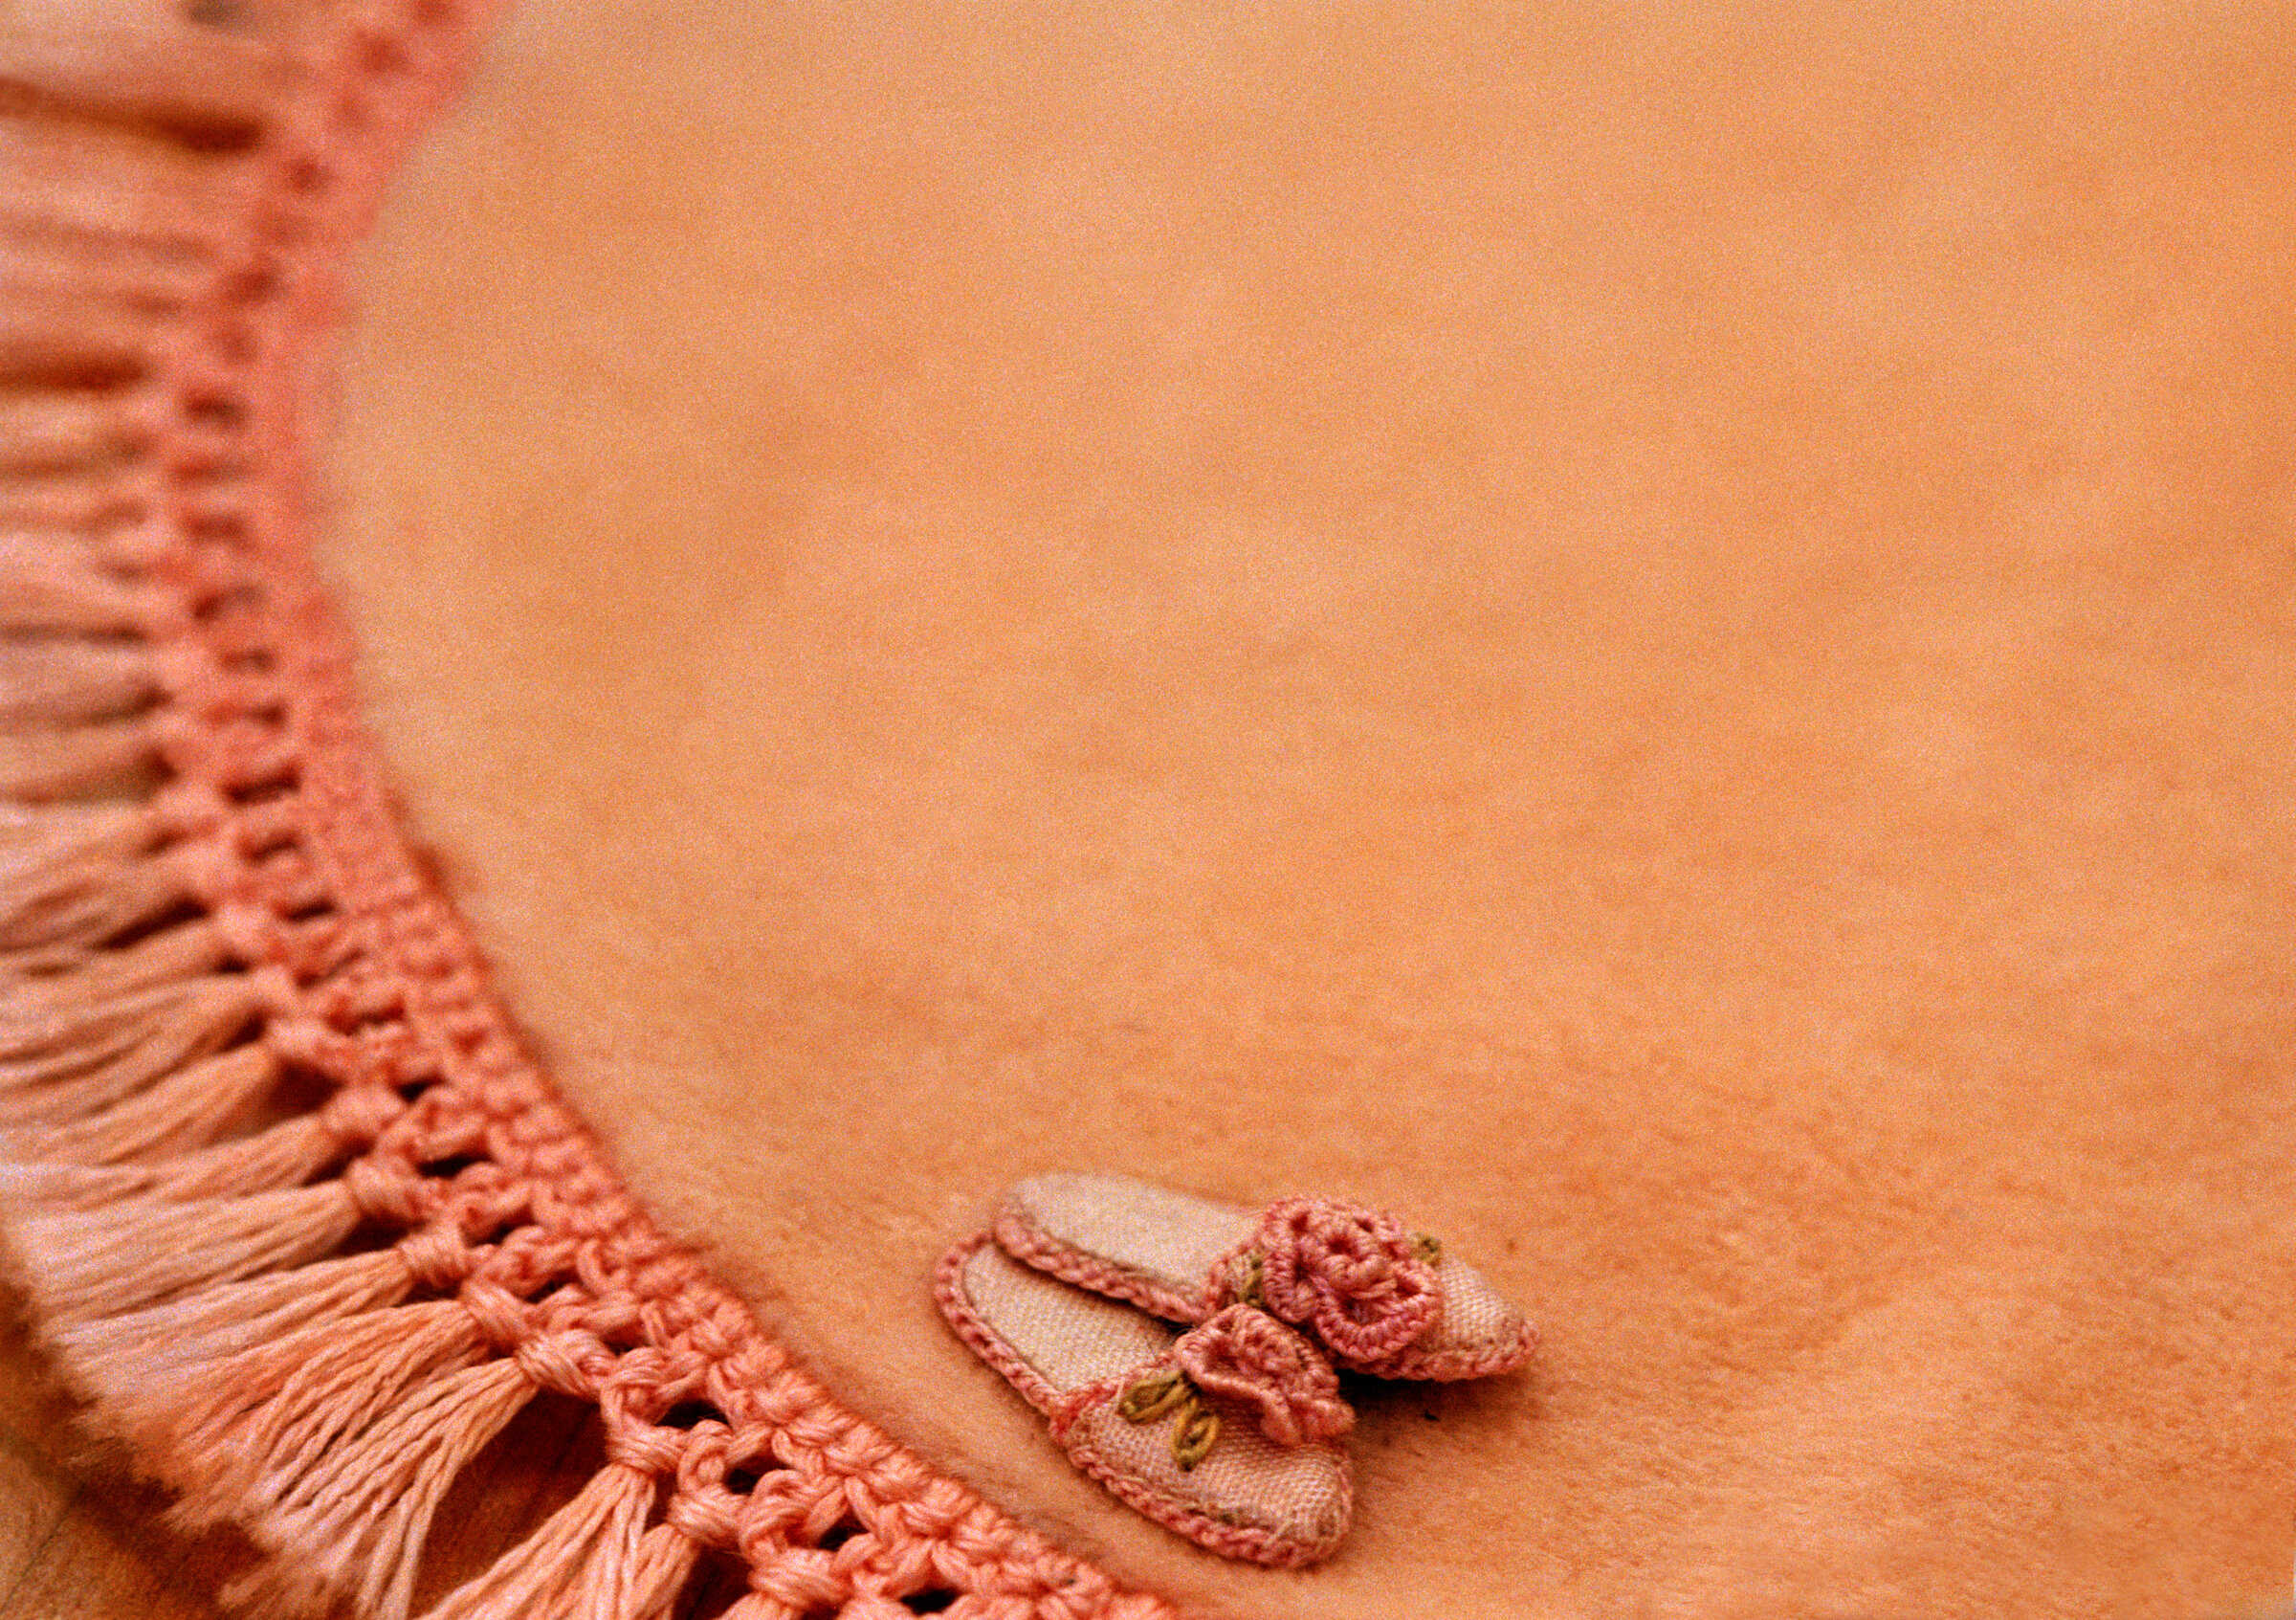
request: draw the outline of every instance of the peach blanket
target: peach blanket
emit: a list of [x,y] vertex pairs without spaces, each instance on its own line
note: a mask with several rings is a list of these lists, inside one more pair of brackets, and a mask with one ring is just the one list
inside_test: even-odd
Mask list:
[[[1122,1589],[1237,1620],[1556,1617],[2247,1620],[2285,1598],[2296,1462],[2296,439],[2287,335],[2296,308],[2296,25],[2270,8],[1719,4],[982,6],[570,2],[514,11],[396,186],[357,274],[316,525],[406,813],[553,1082],[651,1218],[705,1258],[796,1367],[593,1178],[607,1228],[552,1201],[585,1159],[472,977],[396,1001],[344,963],[460,965],[453,927],[381,832],[344,865],[327,829],[381,827],[364,781],[294,766],[340,715],[262,698],[310,610],[262,569],[275,506],[215,517],[299,372],[239,374],[276,284],[203,281],[207,235],[265,162],[288,229],[339,180],[274,162],[265,63],[222,54],[196,98],[42,45],[1,159],[91,217],[0,231],[11,277],[72,274],[10,313],[5,607],[12,641],[1,726],[99,724],[118,757],[11,743],[0,962],[8,1239],[22,1281],[106,1420],[281,1555],[271,1594],[403,1602],[430,1493],[543,1387],[607,1405],[613,1463],[454,1614],[520,1615],[607,1589],[643,1614],[713,1545],[762,1561],[740,1620],[1045,1614]],[[1328,1565],[1279,1574],[1218,1562],[1128,1513],[1065,1466],[1033,1415],[941,1326],[928,1274],[1019,1176],[1114,1168],[1244,1204],[1308,1190],[1405,1210],[1533,1310],[1543,1348],[1510,1380],[1362,1393],[1356,1532]],[[62,937],[206,976],[170,999],[26,1024]],[[362,84],[453,6],[393,0],[416,33],[341,34]],[[103,927],[18,891],[99,864]],[[253,1099],[319,1076],[345,1090],[260,1136]],[[1015,1561],[1039,1573],[1027,1598],[966,1584]],[[214,758],[213,801],[150,785]],[[150,1055],[189,1029],[195,1082]],[[695,1316],[640,1318],[664,1276]]]
[[[1475,6],[1387,8],[528,9],[403,183],[367,270],[336,469],[339,542],[389,751],[558,1076],[640,1190],[859,1409],[1127,1581],[1235,1615],[2213,1615],[2253,1611],[2286,1587],[2296,1452],[2296,583],[2290,371],[2294,29],[2268,9]],[[1323,1189],[1409,1210],[1535,1309],[1542,1359],[1511,1387],[1372,1397],[1357,1534],[1325,1569],[1282,1578],[1208,1562],[1098,1496],[930,1315],[930,1260],[1025,1172],[1111,1166],[1240,1200]]]

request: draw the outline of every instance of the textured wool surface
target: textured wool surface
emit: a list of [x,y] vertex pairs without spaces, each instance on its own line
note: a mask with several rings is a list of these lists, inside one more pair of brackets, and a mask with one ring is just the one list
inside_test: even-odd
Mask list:
[[[563,1085],[635,1187],[857,1409],[1120,1579],[1225,1615],[2233,1616],[2285,1599],[2296,1460],[2296,639],[2290,397],[2296,25],[2268,6],[763,7],[527,6],[403,182],[365,268],[335,460],[337,567],[364,639],[376,720],[417,820]],[[931,1263],[1023,1174],[1107,1166],[1242,1203],[1307,1189],[1401,1209],[1480,1265],[1542,1328],[1532,1369],[1487,1385],[1357,1392],[1358,1525],[1336,1559],[1304,1574],[1224,1566],[1108,1500],[938,1321]]]

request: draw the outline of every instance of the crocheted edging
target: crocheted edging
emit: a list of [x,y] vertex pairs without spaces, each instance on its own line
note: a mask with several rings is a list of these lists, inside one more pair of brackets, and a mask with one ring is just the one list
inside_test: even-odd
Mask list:
[[97,1430],[124,1440],[142,1469],[174,1490],[183,1523],[235,1522],[269,1558],[226,1596],[266,1611],[406,1616],[430,1522],[455,1476],[540,1390],[596,1404],[607,1459],[572,1501],[429,1613],[430,1620],[665,1615],[709,1548],[736,1555],[749,1579],[731,1619],[1167,1620],[1173,1610],[1053,1548],[842,1409],[765,1338],[742,1304],[658,1232],[551,1093],[494,996],[468,934],[403,842],[354,711],[344,636],[314,583],[303,489],[309,359],[331,316],[331,277],[397,151],[459,71],[475,18],[452,0],[404,0],[329,15],[299,50],[164,18],[114,39],[0,32],[0,78],[18,139],[0,149],[0,1230],[41,1334]]

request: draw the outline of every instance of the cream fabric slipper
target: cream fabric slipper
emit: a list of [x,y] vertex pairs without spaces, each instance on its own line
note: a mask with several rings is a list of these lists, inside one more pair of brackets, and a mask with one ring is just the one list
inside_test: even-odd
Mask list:
[[[1352,1422],[1328,1366],[1305,1339],[1257,1311],[1234,1311],[1246,1347],[1272,1348],[1292,1399],[1247,1390],[1266,1378],[1237,1377],[1226,1318],[1184,1336],[1127,1306],[1053,1279],[1006,1256],[984,1232],[951,1250],[938,1269],[936,1296],[958,1335],[1050,1420],[1052,1435],[1080,1469],[1136,1510],[1217,1553],[1279,1567],[1318,1563],[1344,1538],[1352,1517],[1352,1472],[1336,1434]],[[1189,1352],[1210,1348],[1215,1365]]]
[[1288,1198],[1256,1212],[1112,1173],[1058,1173],[1022,1181],[1009,1191],[997,1218],[996,1238],[1004,1251],[1044,1272],[1177,1321],[1201,1322],[1232,1301],[1256,1305],[1315,1336],[1342,1365],[1383,1378],[1458,1380],[1512,1371],[1525,1364],[1536,1340],[1532,1324],[1479,1274],[1388,1213],[1323,1199]]

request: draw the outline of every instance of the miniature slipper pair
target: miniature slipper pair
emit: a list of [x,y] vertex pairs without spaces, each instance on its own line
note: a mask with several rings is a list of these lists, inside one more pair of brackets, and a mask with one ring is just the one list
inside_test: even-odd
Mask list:
[[1352,1515],[1352,1475],[1341,1438],[1355,1424],[1333,1365],[1381,1378],[1455,1380],[1511,1371],[1527,1361],[1535,1336],[1528,1322],[1475,1272],[1388,1213],[1317,1198],[1287,1198],[1257,1213],[1111,1174],[1056,1174],[1025,1181],[1009,1191],[993,1229],[956,1246],[939,1265],[936,1295],[957,1333],[1050,1420],[1051,1434],[1080,1469],[1141,1513],[1220,1554],[1287,1567],[1325,1558],[1344,1536]]

